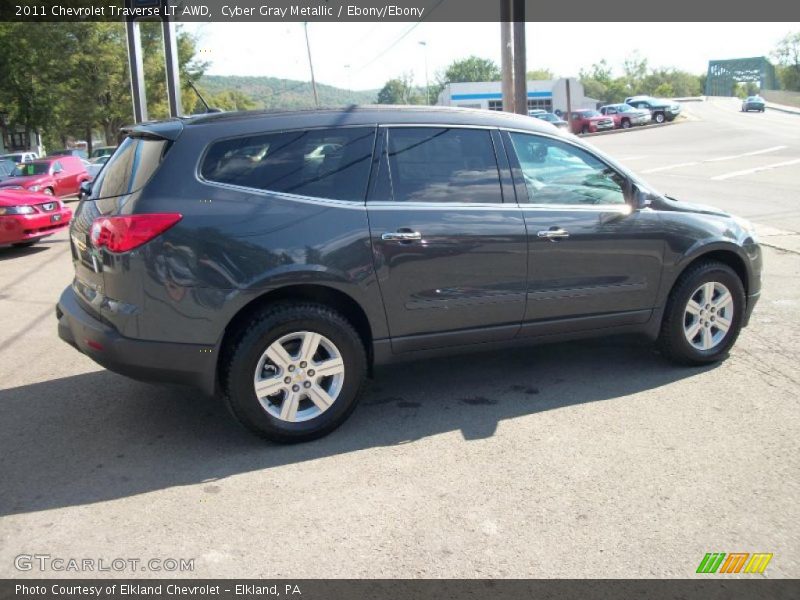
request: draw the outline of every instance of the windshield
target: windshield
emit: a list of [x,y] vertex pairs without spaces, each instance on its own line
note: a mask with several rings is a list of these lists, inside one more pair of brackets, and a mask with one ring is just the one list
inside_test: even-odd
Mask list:
[[26,163],[18,167],[15,171],[15,176],[27,176],[44,175],[49,173],[51,165],[49,162],[35,162],[31,163]]
[[598,111],[594,110],[588,110],[586,111],[582,111],[578,114],[583,118],[589,118],[593,117],[602,116]]
[[558,120],[559,120],[558,117],[553,114],[549,113],[543,113],[545,114],[537,115],[540,119],[550,122],[554,122]]
[[0,160],[8,160],[13,161],[16,163],[22,162],[22,154],[10,154],[6,155],[0,156]]

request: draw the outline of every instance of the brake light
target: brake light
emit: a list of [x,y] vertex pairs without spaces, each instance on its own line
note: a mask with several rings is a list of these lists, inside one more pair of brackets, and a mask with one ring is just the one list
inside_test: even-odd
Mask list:
[[156,213],[96,218],[92,225],[90,240],[95,249],[104,247],[111,252],[119,253],[129,251],[153,239],[180,221],[183,216],[178,213]]

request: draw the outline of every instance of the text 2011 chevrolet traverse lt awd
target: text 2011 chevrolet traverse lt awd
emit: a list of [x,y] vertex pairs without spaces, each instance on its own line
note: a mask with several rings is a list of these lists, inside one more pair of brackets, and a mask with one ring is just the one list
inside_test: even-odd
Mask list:
[[105,367],[132,377],[190,384],[209,394],[220,393],[239,422],[260,435],[281,442],[305,441],[328,433],[349,417],[371,365],[469,350],[637,331],[657,341],[664,355],[683,364],[699,364],[722,360],[747,322],[760,291],[761,252],[748,224],[723,212],[659,196],[621,166],[575,138],[540,120],[493,112],[451,109],[367,107],[299,112],[218,114],[133,126],[77,210],[71,230],[71,248],[76,274],[56,306],[61,337]]

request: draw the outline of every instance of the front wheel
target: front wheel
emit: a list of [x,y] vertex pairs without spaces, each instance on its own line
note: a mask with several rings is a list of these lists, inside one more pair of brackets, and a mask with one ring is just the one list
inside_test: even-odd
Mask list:
[[350,323],[338,313],[322,305],[301,303],[275,305],[266,309],[243,329],[224,352],[221,381],[228,408],[239,422],[254,433],[275,442],[292,443],[308,441],[328,434],[346,420],[356,406],[366,376],[367,364],[364,344]]
[[654,116],[654,120],[659,124],[664,123],[665,119],[665,115],[662,113],[656,113]]
[[668,299],[659,339],[660,349],[666,357],[680,364],[701,365],[723,360],[739,335],[746,301],[743,283],[737,274],[727,265],[714,261],[706,261],[692,267],[678,279]]
[[621,126],[624,129],[629,129],[631,126],[631,124],[629,120],[626,119],[622,121]]
[[581,133],[584,134],[588,134],[589,132],[590,131],[588,126],[584,125],[581,129]]

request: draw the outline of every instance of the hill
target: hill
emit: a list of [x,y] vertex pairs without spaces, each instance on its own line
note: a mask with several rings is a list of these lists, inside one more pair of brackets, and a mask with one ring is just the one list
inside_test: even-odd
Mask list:
[[[235,76],[203,75],[195,84],[211,105],[228,110],[234,109],[283,108],[305,108],[315,106],[311,83],[301,81],[271,77]],[[376,102],[377,90],[363,91],[351,91],[328,85],[317,83],[320,106],[332,106],[352,104],[370,104]]]

